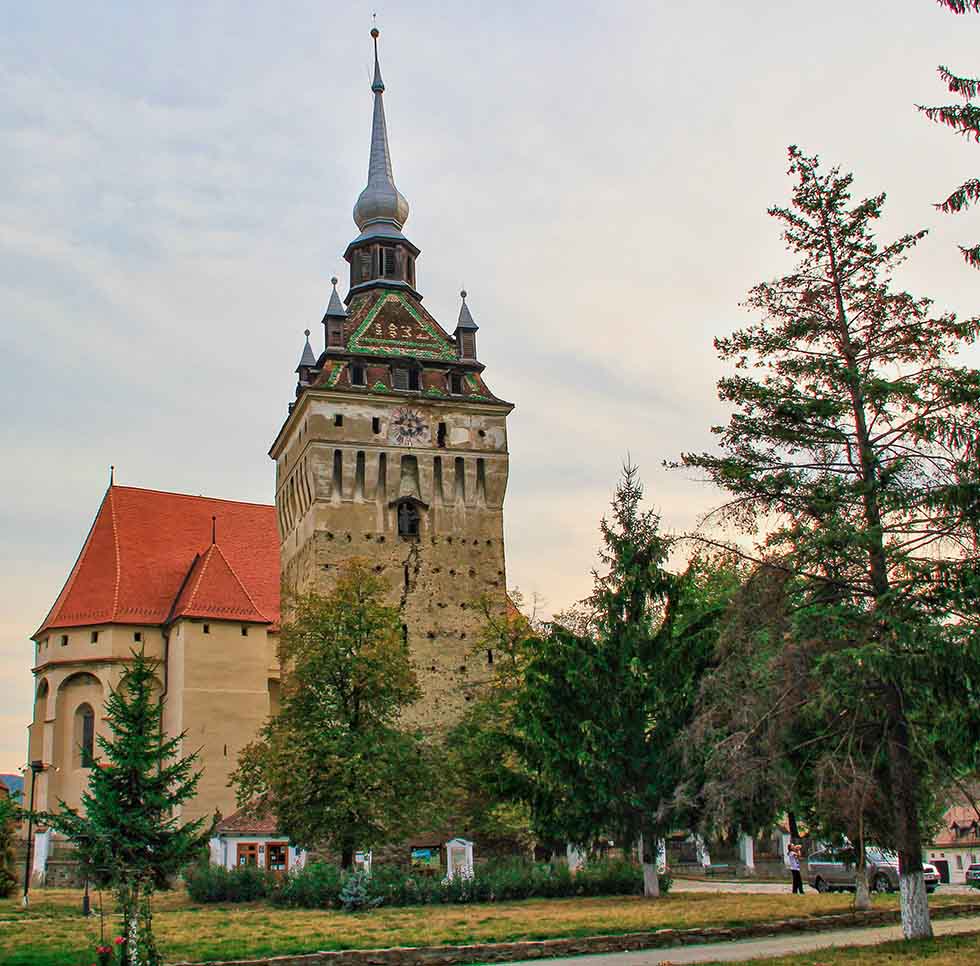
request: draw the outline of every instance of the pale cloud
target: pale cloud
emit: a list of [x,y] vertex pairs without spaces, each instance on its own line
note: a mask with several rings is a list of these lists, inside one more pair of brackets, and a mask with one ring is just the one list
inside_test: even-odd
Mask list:
[[[911,105],[944,100],[933,70],[941,62],[976,72],[980,18],[954,18],[926,0],[722,5],[572,2],[439,4],[417,0],[381,8],[382,57],[396,180],[413,207],[405,232],[420,246],[419,285],[437,318],[453,323],[461,284],[469,289],[489,384],[518,406],[510,420],[512,471],[506,507],[509,581],[560,609],[589,591],[598,525],[627,452],[638,463],[667,528],[688,529],[715,497],[703,486],[660,468],[663,460],[712,444],[708,426],[723,419],[713,387],[722,371],[710,341],[745,320],[738,303],[750,285],[788,264],[766,206],[788,198],[784,147],[793,141],[857,172],[857,192],[890,192],[884,232],[935,229],[901,274],[903,283],[967,314],[980,312],[980,277],[962,267],[953,245],[980,235],[977,217],[943,218],[930,205],[977,169],[978,149],[925,122]],[[273,471],[265,453],[286,412],[305,326],[317,333],[331,274],[346,275],[340,255],[355,232],[349,211],[365,177],[370,119],[370,6],[309,1],[271,5],[31,3],[7,10],[0,45],[0,380],[4,554],[0,595],[0,772],[22,764],[31,702],[29,636],[57,594],[97,509],[112,462],[122,482],[271,503]]]

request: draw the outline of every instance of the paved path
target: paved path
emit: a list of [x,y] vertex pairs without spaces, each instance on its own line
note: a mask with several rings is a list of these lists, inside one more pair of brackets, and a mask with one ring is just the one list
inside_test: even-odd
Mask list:
[[[759,881],[746,878],[738,880],[711,879],[705,880],[676,878],[672,886],[672,892],[724,892],[778,894],[791,892],[791,883],[788,878],[785,882]],[[980,900],[980,892],[963,884],[942,884],[934,895],[968,895]],[[807,892],[816,891],[807,885]]]
[[[679,947],[666,947],[637,951],[590,956],[582,956],[545,960],[546,966],[660,966],[701,963],[746,961],[758,958],[804,953],[832,947],[874,945],[883,942],[902,938],[901,926],[891,926],[832,931]],[[980,932],[980,916],[974,917],[933,921],[936,936],[975,932]]]

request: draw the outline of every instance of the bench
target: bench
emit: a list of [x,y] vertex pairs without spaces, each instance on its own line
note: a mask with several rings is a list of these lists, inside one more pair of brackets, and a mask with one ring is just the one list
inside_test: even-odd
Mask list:
[[737,873],[737,866],[729,864],[711,864],[704,867],[704,873],[708,876],[723,876],[721,875],[736,877]]

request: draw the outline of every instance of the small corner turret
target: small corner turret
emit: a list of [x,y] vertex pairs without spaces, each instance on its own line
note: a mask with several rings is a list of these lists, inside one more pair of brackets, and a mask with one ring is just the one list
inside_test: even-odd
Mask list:
[[476,334],[479,328],[475,322],[466,301],[467,293],[465,289],[460,292],[462,301],[454,336],[460,361],[477,361]]

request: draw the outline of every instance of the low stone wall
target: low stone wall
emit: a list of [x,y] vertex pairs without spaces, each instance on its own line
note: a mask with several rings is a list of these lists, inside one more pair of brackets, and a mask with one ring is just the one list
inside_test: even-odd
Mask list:
[[[458,964],[507,962],[631,951],[656,948],[759,938],[782,934],[795,934],[896,924],[901,920],[898,910],[876,911],[789,919],[728,928],[668,929],[630,934],[508,943],[418,947],[395,947],[371,950],[346,950],[271,957],[254,960],[223,961],[219,963],[179,963],[172,966],[413,966],[420,963],[429,966],[454,966]],[[980,902],[937,907],[931,911],[933,920],[980,915]]]

